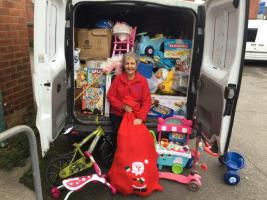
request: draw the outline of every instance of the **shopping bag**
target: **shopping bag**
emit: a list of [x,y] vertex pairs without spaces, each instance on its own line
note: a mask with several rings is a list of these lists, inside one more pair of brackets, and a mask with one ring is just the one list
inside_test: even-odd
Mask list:
[[111,183],[118,191],[125,195],[133,194],[137,194],[142,196],[146,196],[150,194],[154,190],[162,191],[163,189],[159,183],[159,176],[157,166],[157,158],[158,156],[155,149],[154,139],[145,125],[146,124],[134,125],[133,122],[135,118],[134,113],[125,113],[121,125],[119,129],[117,141],[117,147],[114,158],[111,168],[108,173],[108,176]]

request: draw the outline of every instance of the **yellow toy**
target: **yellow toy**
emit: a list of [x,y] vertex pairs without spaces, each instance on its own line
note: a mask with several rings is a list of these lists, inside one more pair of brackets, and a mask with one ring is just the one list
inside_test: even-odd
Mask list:
[[[173,68],[169,71],[167,69],[161,68],[160,71],[161,69],[162,78],[163,76],[163,75],[167,73],[166,77],[163,82],[159,84],[158,88],[160,92],[160,93],[165,94],[172,95],[176,93],[176,91],[172,89],[172,86],[174,82],[174,76],[175,76]],[[160,73],[157,75],[160,76]]]

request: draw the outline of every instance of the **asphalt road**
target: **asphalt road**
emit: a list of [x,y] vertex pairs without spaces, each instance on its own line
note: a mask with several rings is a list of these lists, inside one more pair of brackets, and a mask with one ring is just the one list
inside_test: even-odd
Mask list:
[[[264,64],[246,64],[244,69],[241,89],[238,102],[230,147],[230,150],[234,150],[240,152],[244,155],[246,162],[246,167],[240,171],[241,181],[237,186],[229,186],[224,183],[223,176],[225,169],[216,158],[203,154],[201,161],[208,165],[208,171],[204,172],[200,171],[202,178],[202,186],[200,190],[196,192],[192,192],[188,190],[186,185],[166,180],[161,180],[161,184],[164,188],[164,192],[155,192],[146,199],[190,200],[194,199],[203,200],[211,199],[214,200],[267,200],[267,158],[266,149],[267,137],[266,133],[267,127],[267,63]],[[98,184],[89,184],[85,189],[74,194],[69,198],[70,200],[107,199],[112,199],[116,200],[123,199],[142,199],[142,197],[136,196],[125,197],[119,194],[112,196],[107,188]],[[25,199],[29,200],[33,199],[32,192],[14,181],[10,183],[10,181],[6,182],[3,178],[8,177],[4,172],[0,172],[0,194],[2,200],[18,200]],[[21,191],[28,194],[28,198],[20,195],[14,195],[15,191]],[[46,193],[44,200],[50,199]]]

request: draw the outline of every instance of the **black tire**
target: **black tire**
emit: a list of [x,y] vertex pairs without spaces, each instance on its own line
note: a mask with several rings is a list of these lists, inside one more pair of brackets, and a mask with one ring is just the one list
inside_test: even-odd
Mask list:
[[199,190],[200,188],[200,186],[198,182],[194,180],[191,180],[188,184],[188,186],[189,190],[195,192]]
[[45,169],[45,175],[44,177],[46,182],[49,187],[58,186],[62,184],[62,180],[59,176],[59,174],[60,170],[67,166],[70,162],[72,158],[72,155],[70,154],[62,154],[51,160],[47,165]]
[[105,167],[109,169],[111,166],[114,158],[114,154],[115,150],[114,146],[111,141],[110,138],[106,137],[105,137],[101,146],[99,150],[100,152],[102,162],[105,166]]

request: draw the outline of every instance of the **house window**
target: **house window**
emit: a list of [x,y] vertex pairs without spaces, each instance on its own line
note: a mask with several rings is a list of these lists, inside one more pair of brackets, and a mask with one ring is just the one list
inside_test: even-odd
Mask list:
[[258,29],[256,28],[250,28],[248,29],[247,38],[247,42],[255,42],[257,34]]

